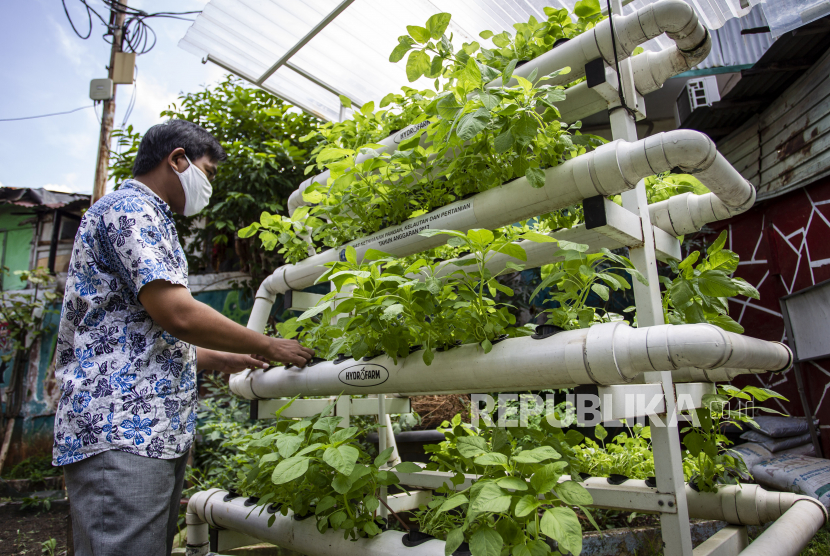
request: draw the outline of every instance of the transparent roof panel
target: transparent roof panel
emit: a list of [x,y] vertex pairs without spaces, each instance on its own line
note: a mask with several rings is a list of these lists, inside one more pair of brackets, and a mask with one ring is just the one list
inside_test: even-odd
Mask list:
[[[389,92],[398,92],[403,85],[419,88],[430,87],[431,80],[422,79],[412,85],[406,78],[405,61],[393,65],[388,58],[400,35],[406,34],[406,25],[422,25],[434,13],[449,12],[453,16],[448,31],[452,33],[455,46],[476,40],[487,46],[493,46],[478,37],[482,30],[515,32],[513,24],[528,21],[531,15],[540,20],[546,19],[544,7],[573,9],[576,0],[359,0],[350,2],[332,0],[210,0],[178,45],[206,61],[211,61],[307,111],[329,120],[340,119],[339,94],[347,95],[358,106],[370,101],[377,101]],[[741,24],[727,26],[712,38],[729,41],[730,56],[712,56],[699,67],[754,63],[770,44],[769,35],[741,35]],[[731,19],[745,16],[759,0],[685,0],[692,5],[706,26],[713,30],[721,28]],[[267,72],[330,14],[345,3],[349,5],[270,76]],[[670,40],[663,35],[645,44],[647,50],[660,50],[670,46]],[[625,14],[657,0],[635,0],[622,8]],[[716,45],[713,51],[724,51]]]

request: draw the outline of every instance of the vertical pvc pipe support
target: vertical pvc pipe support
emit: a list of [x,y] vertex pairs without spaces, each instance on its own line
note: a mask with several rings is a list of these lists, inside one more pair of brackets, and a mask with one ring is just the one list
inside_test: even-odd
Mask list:
[[[378,394],[378,425],[384,429],[378,431],[378,448],[381,453],[387,449],[387,442],[388,438],[387,433],[388,429],[386,423],[387,414],[386,411],[386,402],[384,394]],[[386,507],[387,501],[387,486],[381,486],[379,496],[382,502],[379,509],[379,513],[382,518],[386,519],[388,515],[388,511]],[[386,468],[388,460],[381,465],[381,468]]]

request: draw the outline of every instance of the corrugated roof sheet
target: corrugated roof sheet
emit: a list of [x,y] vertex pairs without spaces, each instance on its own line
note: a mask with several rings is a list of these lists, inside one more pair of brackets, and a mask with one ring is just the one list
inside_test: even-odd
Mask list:
[[[572,10],[576,0],[409,0],[392,2],[388,0],[356,0],[290,59],[290,66],[281,67],[261,85],[266,90],[326,119],[339,119],[340,102],[337,93],[344,94],[359,104],[378,99],[408,83],[404,63],[392,64],[387,60],[400,35],[406,34],[406,25],[421,25],[434,13],[450,12],[453,16],[450,28],[456,45],[480,39],[478,35],[483,30],[515,32],[512,24],[527,21],[532,14],[539,20],[547,19],[543,9],[547,6]],[[254,83],[316,25],[341,4],[340,0],[210,0],[179,44],[183,49],[214,62]],[[707,27],[715,29],[713,54],[700,68],[753,64],[769,46],[769,35],[740,35],[741,23],[733,18],[745,16],[750,11],[740,7],[740,0],[685,0],[693,6]],[[662,35],[643,45],[647,50],[660,50],[670,46],[670,40]],[[625,14],[657,0],[635,0],[623,8]],[[764,26],[759,10],[753,10],[751,18],[744,26]],[[302,73],[310,74],[329,87],[324,87],[307,79]],[[428,87],[431,81],[423,80],[413,86]],[[750,0],[752,6],[760,0]]]
[[28,188],[0,187],[0,205],[5,204],[13,204],[18,206],[37,209],[42,208],[55,209],[65,207],[71,204],[81,201],[88,204],[90,199],[90,195],[78,194],[70,194],[50,191],[43,188]]
[[783,92],[830,48],[830,16],[793,32],[785,34],[772,44],[751,70],[746,71],[739,82],[717,102],[710,107],[704,106],[695,110],[683,124],[682,128],[695,129],[706,133],[716,140],[724,137],[739,127],[755,114],[762,111]]

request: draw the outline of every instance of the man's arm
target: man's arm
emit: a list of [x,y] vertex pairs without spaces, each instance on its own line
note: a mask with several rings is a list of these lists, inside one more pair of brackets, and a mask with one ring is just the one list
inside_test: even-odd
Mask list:
[[185,342],[210,350],[242,354],[257,354],[271,361],[276,361],[301,367],[314,355],[314,351],[302,346],[295,340],[271,338],[248,329],[229,319],[205,304],[195,300],[185,286],[173,284],[164,280],[155,280],[143,286],[139,293],[139,301],[155,322],[171,335]]
[[261,356],[253,355],[229,353],[216,351],[200,347],[196,349],[197,355],[197,361],[196,365],[197,371],[210,370],[228,374],[233,374],[247,369],[258,368],[268,368],[269,364]]

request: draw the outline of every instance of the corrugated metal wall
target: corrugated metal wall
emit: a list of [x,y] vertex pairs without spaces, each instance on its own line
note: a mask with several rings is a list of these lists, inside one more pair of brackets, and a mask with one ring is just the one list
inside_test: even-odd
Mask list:
[[749,180],[757,187],[759,200],[772,198],[805,186],[825,176],[830,175],[830,50],[823,57],[765,110],[718,143],[718,148],[731,163]]

